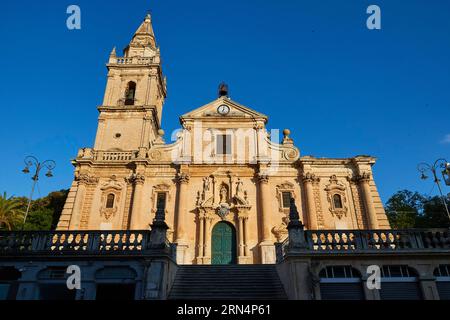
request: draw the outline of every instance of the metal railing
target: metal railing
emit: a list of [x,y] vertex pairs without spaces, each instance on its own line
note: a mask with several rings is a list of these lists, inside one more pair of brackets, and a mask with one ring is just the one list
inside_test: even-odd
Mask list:
[[[40,231],[0,232],[0,255],[50,254],[95,254],[93,255],[112,254],[143,254],[151,250],[150,235],[151,231],[147,230],[140,231],[130,230],[124,230],[122,231]],[[171,243],[167,241],[163,249],[170,253],[174,249]]]

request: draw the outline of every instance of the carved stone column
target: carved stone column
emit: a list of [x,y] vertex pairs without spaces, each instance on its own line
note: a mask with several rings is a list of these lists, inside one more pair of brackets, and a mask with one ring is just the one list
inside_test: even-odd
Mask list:
[[204,254],[203,263],[206,264],[211,264],[211,226],[212,218],[207,216],[205,218],[205,239]]
[[78,186],[73,207],[70,221],[68,229],[71,230],[78,230],[79,228],[80,222],[80,218],[79,218],[81,213],[83,200],[84,199],[84,195],[86,191],[86,186],[84,182],[80,181],[78,181]]
[[313,230],[317,230],[318,228],[317,218],[317,214],[314,201],[314,196],[313,183],[317,183],[321,180],[313,174],[308,172],[303,174],[303,185],[305,189],[306,201],[308,224],[308,229]]
[[364,172],[356,177],[356,178],[359,183],[361,189],[363,194],[364,203],[366,211],[366,215],[370,229],[378,229],[378,220],[376,212],[374,205],[370,187],[371,176],[369,172]]
[[143,229],[143,226],[141,224],[141,217],[142,219],[141,213],[142,191],[143,185],[145,181],[145,177],[141,174],[135,174],[131,178],[134,184],[134,191],[131,217],[130,228],[132,230],[136,230]]
[[187,207],[186,207],[188,192],[188,184],[190,176],[186,173],[183,172],[179,173],[178,172],[177,181],[178,179],[179,189],[178,210],[176,218],[176,234],[175,241],[177,244],[177,263],[185,263],[187,246],[186,231],[186,225]]
[[261,262],[264,264],[268,264],[275,263],[275,252],[274,243],[271,237],[270,213],[270,206],[268,205],[272,200],[270,193],[269,183],[268,185],[269,178],[267,174],[262,174],[258,174],[259,190],[259,204],[260,208],[261,238],[260,246]]
[[199,217],[199,230],[198,249],[197,264],[203,264],[204,253],[205,243],[205,214],[200,212]]
[[250,259],[248,251],[247,238],[247,222],[248,216],[247,212],[244,211],[244,212],[238,214],[239,247],[239,251],[238,262],[240,264],[246,264],[250,263]]
[[71,226],[70,229],[74,229],[85,230],[89,229],[89,223],[90,215],[92,207],[92,203],[95,191],[96,186],[100,178],[92,176],[88,174],[80,174],[77,179],[82,187],[83,191],[79,198],[74,201],[79,202],[79,206],[76,208],[77,212],[74,211],[75,216],[73,217],[74,221],[74,227]]
[[238,217],[239,225],[238,227],[239,231],[239,257],[243,257],[245,255],[244,250],[244,238],[243,221],[243,217],[239,216],[241,217]]

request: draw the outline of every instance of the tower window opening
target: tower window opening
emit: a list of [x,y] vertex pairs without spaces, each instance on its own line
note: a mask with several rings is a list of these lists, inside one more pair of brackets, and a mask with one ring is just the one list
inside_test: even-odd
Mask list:
[[134,105],[135,101],[136,83],[131,81],[130,81],[127,86],[126,92],[125,95],[125,105]]

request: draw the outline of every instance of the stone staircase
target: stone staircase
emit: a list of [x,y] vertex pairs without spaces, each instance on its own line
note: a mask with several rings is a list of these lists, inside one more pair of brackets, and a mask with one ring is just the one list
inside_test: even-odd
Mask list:
[[199,300],[205,299],[210,300],[229,299],[252,300],[261,299],[266,300],[283,299],[287,299],[283,286],[279,278],[275,265],[181,265],[178,270],[172,287],[170,291],[168,299]]

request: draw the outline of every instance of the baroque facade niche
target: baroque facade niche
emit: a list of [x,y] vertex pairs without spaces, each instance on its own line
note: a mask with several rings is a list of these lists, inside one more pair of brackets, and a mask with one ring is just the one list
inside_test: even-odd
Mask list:
[[[169,185],[165,183],[161,183],[154,186],[153,185],[151,197],[152,206],[151,211],[152,213],[156,213],[157,209],[157,206],[158,194],[165,194],[165,198],[167,202],[171,200],[170,192],[170,185]],[[167,213],[167,209],[165,211],[166,215]]]
[[347,214],[348,209],[346,205],[347,201],[346,192],[346,187],[342,183],[338,181],[338,180],[335,174],[330,177],[329,184],[324,188],[327,193],[327,198],[329,205],[329,210],[333,216],[335,216],[340,219]]
[[217,175],[211,175],[203,178],[203,186],[202,190],[197,192],[197,200],[196,205],[199,211],[217,215],[220,219],[225,220],[229,214],[229,213],[233,211],[237,213],[246,210],[250,209],[250,205],[248,201],[247,191],[243,189],[243,183],[240,178],[228,174],[225,176]]
[[121,197],[123,186],[122,184],[118,182],[116,176],[112,175],[108,181],[101,185],[100,189],[102,193],[101,198],[101,202],[100,215],[108,220],[112,217],[117,213]]
[[283,214],[281,219],[281,223],[277,225],[272,228],[272,232],[275,236],[278,242],[282,241],[286,238],[288,233],[287,226],[289,222],[290,199],[292,198],[297,199],[294,190],[294,184],[286,181],[276,186],[276,197],[278,202],[278,206],[279,212]]

